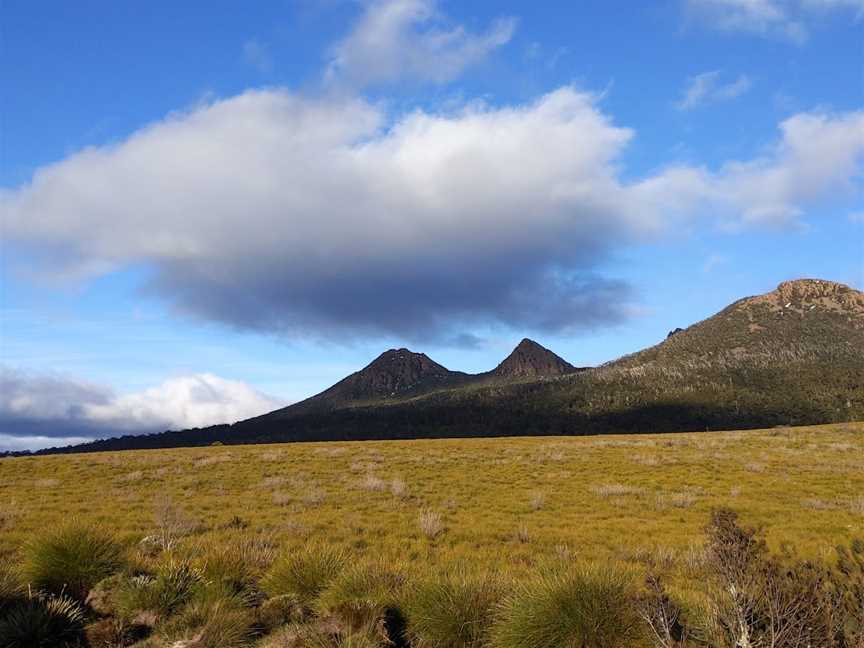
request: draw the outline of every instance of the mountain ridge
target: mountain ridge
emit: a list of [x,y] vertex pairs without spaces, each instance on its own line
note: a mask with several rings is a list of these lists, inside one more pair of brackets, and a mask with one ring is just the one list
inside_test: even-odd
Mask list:
[[770,292],[737,300],[714,315],[681,330],[652,346],[594,368],[578,369],[527,338],[493,370],[475,375],[451,371],[424,355],[404,349],[392,349],[322,393],[280,410],[230,425],[100,441],[59,451],[73,451],[227,443],[422,438],[449,436],[492,436],[739,429],[777,425],[823,423],[864,419],[864,293],[839,283],[812,278],[782,283]]

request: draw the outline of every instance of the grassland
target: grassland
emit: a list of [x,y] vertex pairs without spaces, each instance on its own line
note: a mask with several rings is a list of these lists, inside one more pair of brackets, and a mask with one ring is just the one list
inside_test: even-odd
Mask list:
[[[183,648],[386,646],[492,648],[699,646],[733,648],[744,634],[779,627],[796,640],[776,643],[779,648],[858,646],[864,636],[864,530],[864,423],[813,427],[666,435],[442,440],[233,446],[11,458],[0,461],[0,646]],[[659,633],[657,621],[679,616],[685,622]]]
[[[73,519],[86,524],[98,524],[132,543],[158,531],[158,507],[170,503],[191,525],[187,540],[211,546],[230,539],[241,526],[246,533],[264,534],[282,546],[321,543],[392,561],[461,562],[480,567],[497,566],[527,570],[544,558],[568,554],[591,560],[613,558],[628,560],[652,551],[678,559],[699,543],[710,509],[721,506],[733,507],[748,523],[764,527],[769,544],[791,543],[805,556],[819,557],[839,543],[864,534],[864,424],[844,424],[818,427],[666,435],[444,440],[239,446],[14,458],[0,461],[0,556],[9,557],[32,536]],[[444,530],[436,534],[423,533],[419,520],[423,512],[439,517]]]

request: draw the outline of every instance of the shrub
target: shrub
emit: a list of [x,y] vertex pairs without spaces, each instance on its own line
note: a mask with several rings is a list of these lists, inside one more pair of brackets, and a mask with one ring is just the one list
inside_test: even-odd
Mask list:
[[0,619],[0,645],[4,648],[62,648],[80,645],[84,638],[83,631],[84,613],[82,607],[69,596],[53,596],[46,593],[22,598],[5,609]]
[[396,609],[398,595],[405,581],[404,577],[382,565],[360,565],[355,565],[340,573],[318,598],[315,605],[317,615],[323,617],[332,616],[352,630],[358,631],[362,628],[384,623],[397,614]]
[[501,597],[501,586],[497,579],[489,577],[471,578],[463,574],[444,574],[419,583],[408,593],[403,606],[407,624],[407,633],[414,648],[478,648],[487,645],[488,633],[495,608]]
[[641,598],[638,608],[639,615],[648,627],[653,645],[659,648],[680,648],[686,645],[688,632],[681,619],[682,609],[668,594],[659,576],[650,573],[646,578],[646,592]]
[[826,575],[822,567],[795,561],[788,555],[781,562],[769,555],[764,541],[754,529],[741,527],[738,523],[737,514],[727,509],[715,510],[708,528],[707,566],[713,587],[711,593],[713,614],[709,618],[706,634],[714,644],[724,647],[769,645],[781,648],[798,648],[833,645],[831,603],[824,581]]
[[110,536],[92,528],[69,526],[35,540],[27,548],[24,563],[24,577],[35,587],[58,595],[65,593],[80,601],[85,599],[88,591],[98,582],[119,569],[123,563],[121,546]]
[[503,603],[500,618],[493,631],[493,645],[502,648],[612,648],[633,646],[637,642],[638,624],[631,596],[631,584],[628,576],[611,569],[580,568],[561,573],[551,573],[521,587]]
[[263,579],[262,584],[264,591],[271,596],[282,595],[294,596],[300,605],[307,611],[311,611],[313,604],[320,594],[331,584],[342,569],[346,560],[343,553],[327,547],[307,546],[300,550],[278,559]]
[[857,539],[852,541],[849,547],[841,546],[837,548],[837,564],[829,577],[834,601],[834,634],[839,645],[852,646],[864,646],[864,540]]

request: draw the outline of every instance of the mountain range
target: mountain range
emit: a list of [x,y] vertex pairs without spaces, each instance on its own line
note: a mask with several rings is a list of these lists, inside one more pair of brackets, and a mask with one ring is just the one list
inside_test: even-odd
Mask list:
[[495,368],[480,375],[451,371],[425,355],[402,348],[385,351],[369,365],[309,399],[255,418],[227,425],[138,436],[125,436],[44,452],[68,452],[241,443],[524,435],[561,435],[731,429],[864,420],[864,293],[841,284],[813,278],[785,282],[767,294],[741,299],[710,318],[683,329],[676,329],[657,345],[597,367],[577,368],[532,340],[525,339]]

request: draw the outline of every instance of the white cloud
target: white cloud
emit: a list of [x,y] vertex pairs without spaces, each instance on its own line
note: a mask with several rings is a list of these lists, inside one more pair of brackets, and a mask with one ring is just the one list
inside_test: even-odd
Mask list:
[[781,140],[757,159],[732,161],[715,170],[685,166],[665,169],[636,181],[622,181],[620,155],[635,134],[604,115],[594,96],[566,86],[525,105],[494,107],[472,104],[450,113],[413,112],[388,119],[383,109],[359,99],[312,99],[276,89],[254,91],[172,115],[113,146],[87,149],[38,171],[29,185],[0,194],[0,208],[9,241],[53,254],[52,272],[78,277],[145,261],[156,273],[150,288],[186,312],[239,327],[340,340],[354,336],[393,335],[409,341],[425,338],[451,339],[472,323],[536,330],[572,331],[620,320],[630,312],[629,295],[621,284],[596,275],[599,264],[619,247],[665,233],[683,218],[707,212],[734,226],[794,224],[811,202],[855,188],[864,150],[864,113],[795,115],[781,124]]
[[802,113],[785,120],[780,125],[782,139],[769,153],[760,158],[748,161],[727,163],[717,178],[713,189],[714,199],[720,203],[726,202],[740,215],[739,224],[787,224],[796,222],[809,202],[828,192],[851,195],[859,188],[864,144],[864,111],[844,114]]
[[736,32],[746,32],[758,35],[785,39],[798,44],[806,42],[809,36],[809,27],[814,19],[833,11],[844,11],[855,10],[859,18],[864,12],[864,0],[683,0],[690,13],[703,20],[707,24],[720,30]]
[[229,380],[207,373],[168,379],[159,385],[139,392],[117,395],[110,389],[59,375],[41,375],[0,367],[0,451],[48,446],[81,442],[102,436],[114,436],[120,433],[144,433],[228,423],[266,413],[284,405],[241,382]]
[[690,110],[700,106],[729,100],[739,97],[748,91],[752,85],[751,79],[745,75],[740,75],[736,80],[726,83],[721,82],[721,71],[715,70],[689,77],[682,98],[675,106],[680,110]]
[[442,84],[457,77],[464,69],[481,61],[497,48],[509,42],[515,30],[516,22],[511,17],[496,20],[484,34],[473,34],[460,25],[447,27],[445,19],[438,11],[434,0],[373,0],[367,3],[362,16],[354,29],[346,38],[335,45],[326,73],[329,82],[360,86],[414,79]]
[[91,437],[71,436],[58,436],[58,437],[38,435],[27,435],[19,436],[0,433],[0,452],[16,452],[31,451],[45,448],[75,445],[89,442],[95,440]]
[[245,383],[226,379],[207,373],[169,379],[157,386],[141,392],[117,396],[108,403],[89,405],[84,412],[89,420],[114,427],[151,428],[155,426],[178,428],[202,427],[220,423],[229,423],[266,413],[285,405],[258,392]]

